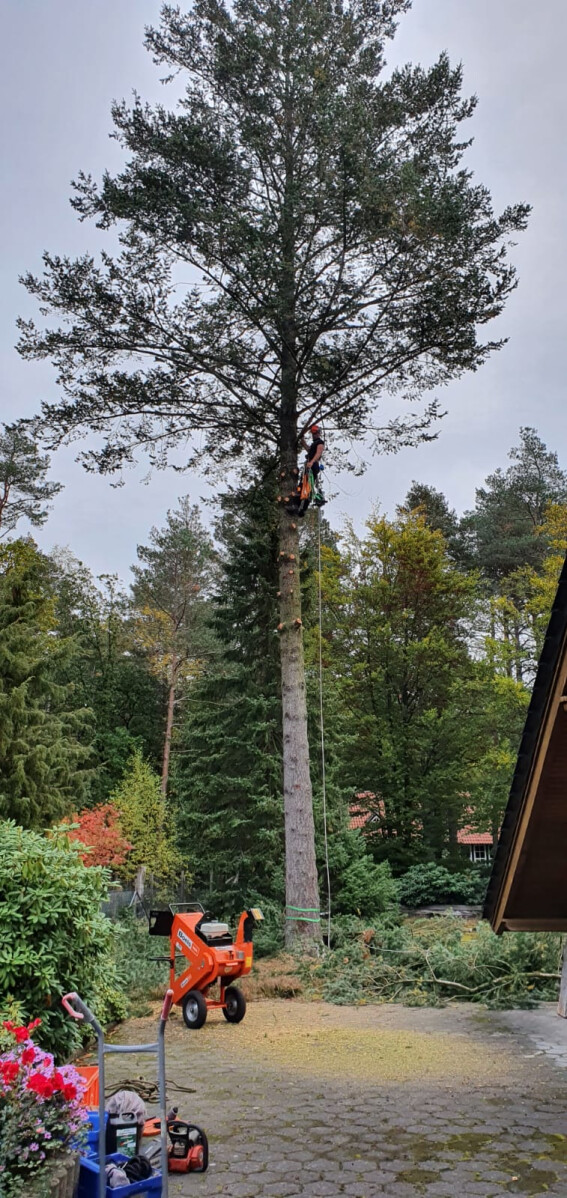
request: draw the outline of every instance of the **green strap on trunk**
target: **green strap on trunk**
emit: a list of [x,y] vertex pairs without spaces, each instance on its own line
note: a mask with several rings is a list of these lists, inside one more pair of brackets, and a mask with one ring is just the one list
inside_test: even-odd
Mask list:
[[316,913],[321,909],[317,908],[302,908],[287,904],[286,905],[287,911],[296,912],[301,913],[294,916],[286,913],[285,920],[307,922],[320,923],[320,915],[315,916],[306,914],[307,912]]

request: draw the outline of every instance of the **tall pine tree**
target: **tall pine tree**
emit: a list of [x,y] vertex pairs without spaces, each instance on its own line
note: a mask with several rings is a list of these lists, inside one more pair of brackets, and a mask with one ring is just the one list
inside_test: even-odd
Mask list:
[[[116,132],[130,159],[115,179],[106,174],[100,188],[82,173],[73,202],[81,218],[93,217],[103,229],[120,224],[121,253],[115,258],[70,260],[46,255],[44,278],[26,277],[26,286],[63,325],[45,330],[23,322],[21,350],[29,358],[52,358],[65,396],[46,410],[46,422],[55,441],[87,427],[103,434],[102,448],[86,456],[102,470],[116,469],[142,446],[162,463],[165,450],[197,433],[195,459],[214,469],[231,457],[241,461],[262,443],[265,458],[277,461],[283,498],[295,488],[302,435],[314,420],[327,419],[342,440],[375,433],[380,443],[386,419],[375,420],[377,406],[389,391],[415,401],[430,389],[480,366],[497,345],[478,334],[501,311],[516,279],[506,257],[509,238],[525,226],[528,210],[520,204],[495,216],[489,192],[464,169],[461,123],[471,116],[476,102],[462,97],[462,71],[442,55],[430,69],[408,66],[384,75],[386,46],[410,0],[234,0],[196,0],[189,14],[164,4],[161,25],[146,36],[157,63],[188,84],[177,111],[118,103],[114,109]],[[298,561],[298,529],[282,503],[279,529],[283,785],[286,831],[286,890],[289,940],[320,936],[312,914],[319,906],[314,840]],[[415,419],[393,421],[386,437],[390,445],[422,438],[438,413],[433,403]],[[182,296],[178,280],[190,266],[198,274]]]
[[520,444],[509,451],[509,457],[512,463],[505,471],[499,468],[486,478],[484,486],[477,490],[475,510],[466,514],[466,521],[472,535],[475,554],[475,564],[490,582],[494,591],[501,590],[503,581],[520,568],[527,566],[540,570],[547,551],[546,539],[540,535],[549,503],[567,503],[567,474],[559,465],[557,453],[548,450],[534,428],[520,428]]
[[34,526],[41,526],[46,522],[51,500],[62,490],[62,485],[46,479],[50,463],[49,456],[41,454],[33,433],[33,422],[21,420],[12,424],[0,426],[0,536],[5,536],[13,532],[21,519],[26,519]]

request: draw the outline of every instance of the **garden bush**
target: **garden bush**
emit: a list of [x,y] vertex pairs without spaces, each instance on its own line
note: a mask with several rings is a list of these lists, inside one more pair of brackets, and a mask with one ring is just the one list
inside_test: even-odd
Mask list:
[[13,822],[1,822],[0,827],[0,1010],[13,1018],[16,1007],[21,1022],[40,1016],[42,1021],[38,1037],[43,1048],[55,1053],[59,1059],[66,1057],[79,1045],[80,1037],[77,1024],[68,1017],[61,1006],[61,997],[68,991],[76,991],[93,1009],[103,1024],[124,1017],[126,1004],[119,990],[119,981],[112,954],[113,926],[101,912],[100,905],[107,892],[107,874],[102,868],[84,866],[80,856],[81,845],[71,842],[63,827],[45,835],[17,827]]
[[114,925],[114,939],[113,944],[115,967],[124,994],[128,1001],[128,1014],[141,1015],[149,1012],[149,1000],[162,997],[166,991],[169,974],[167,960],[155,960],[159,957],[169,957],[170,949],[169,937],[149,936],[147,919],[138,917],[130,910],[122,913]]
[[389,862],[376,863],[366,854],[351,861],[341,875],[339,888],[332,898],[333,910],[344,915],[358,915],[363,918],[372,918],[385,912],[398,901],[398,885],[392,876]]
[[455,873],[448,870],[445,866],[433,863],[414,865],[398,879],[399,894],[400,902],[407,907],[417,907],[429,904],[439,904],[462,903],[478,904],[484,901],[487,884],[486,873],[471,870]]

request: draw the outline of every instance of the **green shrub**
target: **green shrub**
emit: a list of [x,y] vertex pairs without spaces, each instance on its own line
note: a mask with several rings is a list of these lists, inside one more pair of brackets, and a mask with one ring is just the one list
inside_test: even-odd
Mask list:
[[254,906],[260,908],[265,919],[255,926],[253,937],[255,960],[277,955],[284,948],[284,914],[282,904],[269,899],[264,899],[256,894],[247,903],[247,907]]
[[112,956],[112,926],[100,910],[101,900],[106,897],[107,875],[103,869],[83,865],[78,843],[70,841],[63,829],[44,835],[19,828],[12,822],[0,822],[0,1008],[7,1011],[17,1002],[20,1019],[41,1018],[42,1024],[37,1037],[43,1048],[53,1052],[60,1058],[68,1056],[80,1043],[78,1025],[68,1017],[61,1005],[61,998],[67,991],[76,991],[93,1009],[103,1024],[124,1017],[125,1009]]
[[353,859],[340,876],[340,887],[332,897],[333,910],[344,915],[358,915],[363,918],[372,918],[383,913],[398,901],[398,886],[392,877],[391,870],[388,862],[375,863],[367,854]]
[[486,891],[487,879],[485,874],[471,871],[452,873],[444,866],[433,863],[414,865],[398,879],[399,894],[400,902],[407,907],[416,907],[431,904],[468,903],[477,904],[483,902]]
[[169,974],[167,961],[154,959],[161,956],[169,958],[170,948],[170,941],[168,937],[149,936],[147,920],[136,917],[132,911],[125,911],[114,925],[114,958],[116,971],[119,977],[121,986],[130,1006],[129,1014],[140,1015],[149,1010],[148,1003],[150,999],[163,996],[167,987]]

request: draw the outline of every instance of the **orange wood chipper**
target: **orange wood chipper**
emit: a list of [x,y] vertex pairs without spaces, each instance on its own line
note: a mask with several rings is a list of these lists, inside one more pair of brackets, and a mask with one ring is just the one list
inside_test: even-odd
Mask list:
[[[246,1001],[240,989],[233,984],[235,980],[249,973],[253,962],[253,926],[264,918],[259,908],[251,908],[241,914],[234,942],[228,924],[213,920],[199,904],[183,904],[163,910],[151,910],[149,917],[149,931],[151,935],[170,936],[170,953],[168,959],[170,970],[169,988],[173,991],[173,1002],[182,1006],[183,1016],[186,1026],[191,1029],[203,1027],[209,1009],[221,1009],[226,1020],[231,1023],[239,1023],[246,1013]],[[219,998],[211,998],[208,993],[218,980]],[[178,965],[184,959],[186,965]]]

